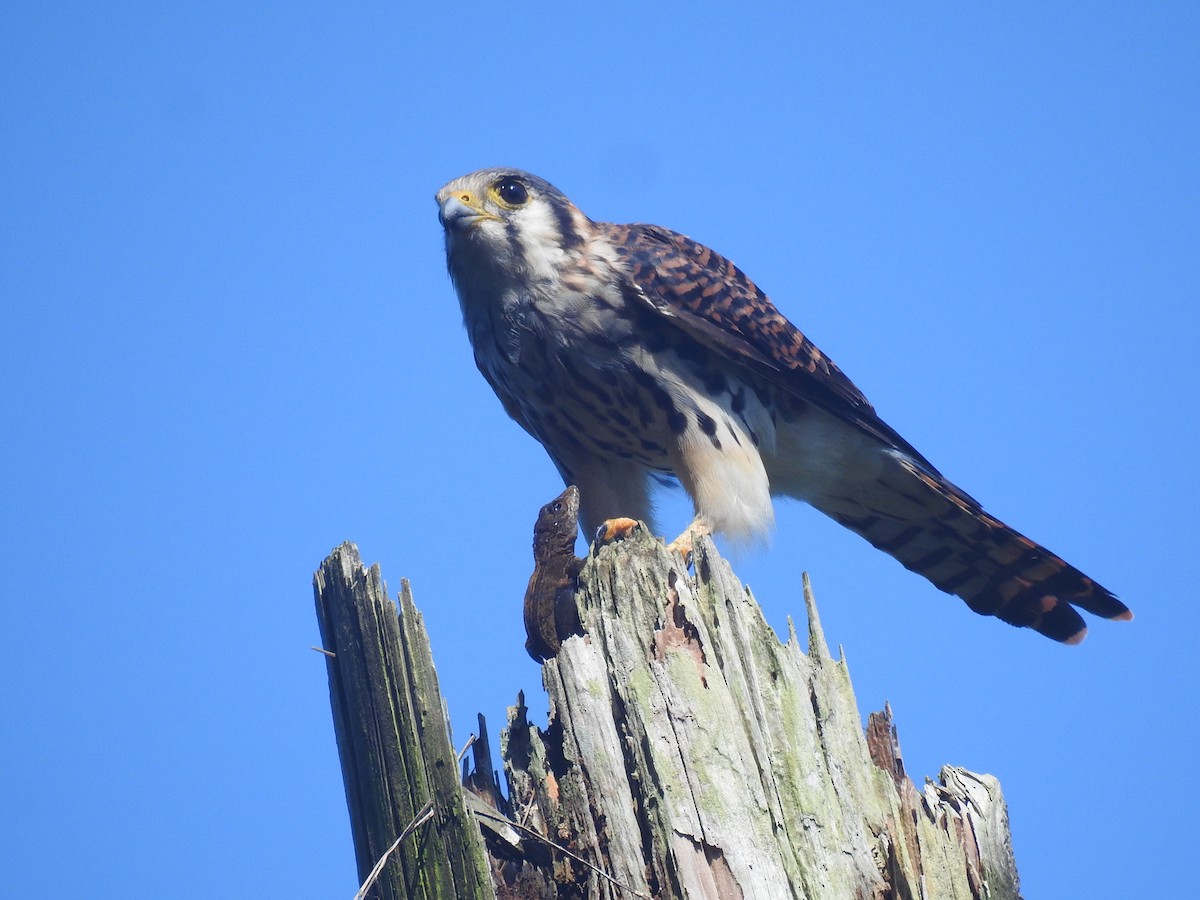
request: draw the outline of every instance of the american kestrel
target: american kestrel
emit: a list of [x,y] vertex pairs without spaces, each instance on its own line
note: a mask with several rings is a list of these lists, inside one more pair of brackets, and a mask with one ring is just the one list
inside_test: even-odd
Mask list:
[[582,526],[592,533],[603,521],[624,516],[650,521],[649,476],[675,476],[695,505],[694,532],[721,532],[736,540],[764,536],[773,526],[772,494],[803,499],[975,610],[1066,643],[1079,643],[1087,632],[1078,608],[1108,619],[1131,619],[1131,611],[1114,595],[1055,555],[988,514],[879,417],[860,390],[786,318],[736,266],[712,250],[678,233],[653,225],[595,223],[545,180],[514,168],[475,171],[450,182],[437,193],[448,263],[478,367],[511,417],[544,446],[565,482],[579,486]]

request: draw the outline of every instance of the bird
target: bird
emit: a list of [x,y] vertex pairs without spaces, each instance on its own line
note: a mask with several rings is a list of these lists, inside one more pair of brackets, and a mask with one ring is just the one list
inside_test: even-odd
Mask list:
[[805,501],[974,610],[1069,645],[1083,641],[1088,629],[1079,610],[1110,620],[1131,620],[1132,612],[1114,594],[1051,552],[991,515],[881,419],[860,389],[790,321],[736,265],[705,245],[658,225],[594,222],[548,181],[518,168],[487,168],[451,180],[436,193],[447,264],[477,366],[510,417],[542,444],[565,483],[579,487],[579,517],[586,533],[608,522],[653,521],[649,488],[655,480],[678,481],[693,501],[695,517],[680,538],[717,533],[742,543],[765,539],[774,527],[773,496]]

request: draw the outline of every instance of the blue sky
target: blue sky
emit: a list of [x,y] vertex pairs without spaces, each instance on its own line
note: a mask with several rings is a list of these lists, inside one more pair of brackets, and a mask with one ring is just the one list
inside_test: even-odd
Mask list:
[[[909,771],[919,779],[947,762],[997,775],[1007,795],[1026,897],[1181,896],[1193,889],[1191,836],[1181,819],[1194,806],[1196,561],[1197,302],[1200,298],[1200,16],[1192,3],[800,4],[748,13],[708,4],[490,5],[64,4],[8,2],[0,16],[0,528],[9,561],[3,583],[6,671],[0,692],[0,868],[12,897],[351,897],[356,879],[311,597],[310,574],[334,545],[352,539],[392,584],[411,578],[461,745],[481,710],[496,729],[521,688],[543,715],[539,669],[525,656],[520,615],[534,514],[561,486],[542,450],[507,419],[473,364],[445,267],[432,193],[449,178],[486,165],[517,165],[549,178],[595,219],[652,221],[692,235],[735,260],[870,397],[883,417],[966,491],[1121,595],[1138,613],[1133,625],[1099,623],[1075,650],[979,617],[806,507],[783,504],[773,547],[735,562],[777,628],[802,615],[800,571],[810,570],[828,639],[845,647],[862,714],[892,702]],[[687,506],[670,495],[662,505],[663,530],[679,531]]]

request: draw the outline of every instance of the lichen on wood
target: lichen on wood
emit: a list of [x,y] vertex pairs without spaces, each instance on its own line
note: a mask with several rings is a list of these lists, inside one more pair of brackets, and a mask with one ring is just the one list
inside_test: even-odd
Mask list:
[[[577,602],[586,635],[568,638],[542,671],[551,706],[547,730],[533,728],[522,706],[513,709],[501,743],[514,809],[585,856],[590,855],[631,891],[666,898],[1018,898],[1003,800],[995,779],[947,767],[941,787],[920,794],[903,773],[896,744],[891,757],[873,759],[862,728],[844,659],[830,656],[807,582],[808,653],[794,633],[782,644],[751,597],[707,538],[697,541],[693,577],[678,556],[640,529],[621,542],[594,548],[579,576]],[[588,873],[560,869],[556,870],[558,896],[617,897],[622,893]]]
[[705,900],[861,898],[876,900],[1016,900],[1020,894],[1004,802],[997,779],[948,766],[920,791],[904,770],[890,708],[871,716],[864,734],[845,660],[829,653],[807,577],[802,580],[808,630],[803,644],[792,625],[783,643],[709,539],[697,539],[692,568],[639,525],[614,542],[594,546],[579,571],[574,596],[583,633],[556,633],[541,671],[551,711],[544,729],[530,723],[522,696],[510,712],[499,742],[508,796],[496,785],[482,716],[472,771],[463,770],[461,794],[447,735],[446,719],[424,630],[405,584],[399,614],[386,598],[377,568],[363,570],[351,544],[338,549],[317,575],[318,606],[326,648],[338,654],[330,663],[330,687],[360,870],[431,796],[440,816],[419,847],[402,847],[385,896],[535,898]]

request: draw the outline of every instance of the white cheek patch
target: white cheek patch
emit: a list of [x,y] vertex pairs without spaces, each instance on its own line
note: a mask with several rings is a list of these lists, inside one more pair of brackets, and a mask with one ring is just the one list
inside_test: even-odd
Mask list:
[[548,203],[539,200],[521,209],[513,217],[518,239],[524,250],[522,262],[534,279],[556,279],[565,257],[557,220]]

